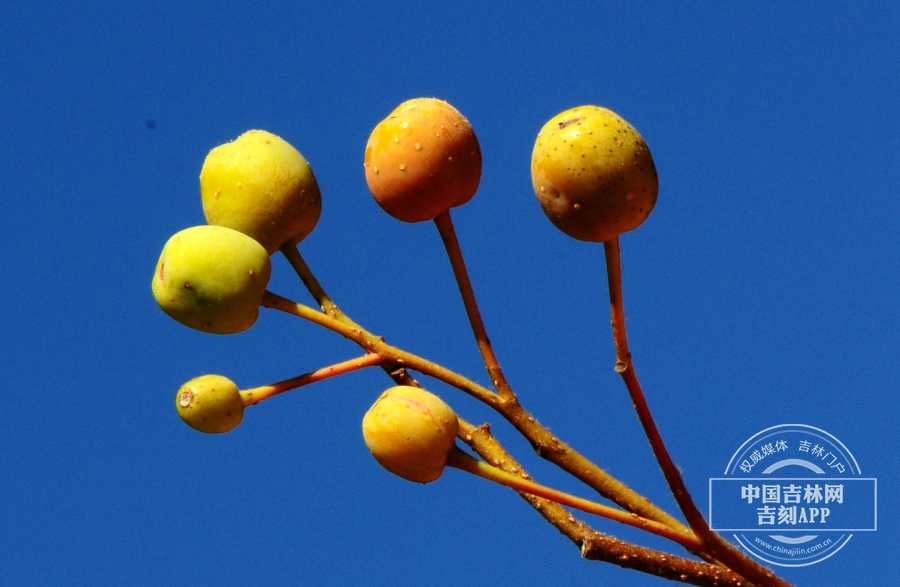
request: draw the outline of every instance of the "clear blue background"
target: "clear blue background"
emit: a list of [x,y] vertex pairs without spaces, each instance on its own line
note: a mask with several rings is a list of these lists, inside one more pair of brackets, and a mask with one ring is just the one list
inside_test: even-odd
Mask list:
[[[172,403],[179,384],[202,373],[221,373],[246,388],[272,382],[358,355],[358,350],[332,333],[269,310],[248,333],[222,338],[190,331],[164,316],[150,294],[151,275],[163,243],[177,230],[203,222],[197,176],[207,151],[251,128],[267,129],[289,140],[310,160],[323,191],[324,216],[301,250],[327,289],[350,315],[391,342],[487,382],[434,226],[401,224],[381,213],[366,190],[361,157],[370,130],[400,102],[419,95],[444,97],[469,117],[481,141],[485,170],[478,196],[453,214],[492,340],[522,403],[557,434],[656,502],[674,509],[613,365],[601,247],[569,240],[547,223],[532,193],[528,164],[536,132],[555,113],[584,103],[607,106],[627,118],[650,144],[662,183],[658,206],[644,226],[622,238],[631,349],[662,432],[698,503],[706,503],[707,478],[721,475],[734,450],[763,427],[795,422],[824,428],[849,446],[866,476],[879,479],[879,530],[855,536],[843,551],[815,567],[782,571],[796,585],[892,585],[898,574],[897,444],[900,139],[900,11],[894,2],[768,3],[431,2],[34,2],[0,4],[0,229],[3,251],[0,327],[4,403],[0,411],[0,585],[437,585],[455,582],[526,586],[592,584],[661,585],[663,580],[578,558],[578,550],[510,491],[450,470],[439,482],[420,487],[391,476],[370,459],[359,432],[360,417],[389,381],[375,369],[342,377],[251,407],[240,429],[223,436],[203,436],[180,423]],[[590,492],[543,462],[500,419],[455,390],[428,383],[471,422],[491,421],[498,436],[538,479],[585,496]],[[280,257],[270,289],[306,302],[310,300]],[[596,528],[675,553],[680,549],[597,519]]]

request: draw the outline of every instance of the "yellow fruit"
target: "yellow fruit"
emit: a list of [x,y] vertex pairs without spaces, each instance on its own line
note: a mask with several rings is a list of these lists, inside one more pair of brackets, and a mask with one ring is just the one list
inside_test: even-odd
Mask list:
[[362,426],[365,442],[376,460],[389,471],[405,479],[416,482],[427,483],[440,477],[444,469],[449,451],[453,447],[458,430],[458,420],[452,409],[438,397],[424,390],[409,386],[396,386],[385,391],[365,415]]
[[610,110],[595,106],[581,106],[561,113],[550,120],[539,132],[534,148],[531,165],[533,186],[543,210],[554,225],[568,235],[583,241],[605,242],[639,226],[649,215],[657,200],[658,178],[650,151],[640,134],[626,121]]
[[197,330],[218,334],[233,334],[250,328],[258,318],[260,304],[271,274],[271,263],[268,254],[260,244],[244,234],[228,228],[216,226],[197,226],[180,231],[170,238],[164,247],[156,267],[152,282],[152,291],[157,302],[164,312],[179,322]]
[[201,196],[205,215],[209,224],[229,227],[248,235],[260,243],[270,254],[289,242],[299,242],[313,230],[321,214],[321,196],[317,182],[306,160],[294,147],[276,135],[260,130],[250,130],[234,141],[214,148],[207,156],[200,174]]
[[177,393],[175,402],[177,411],[182,420],[191,427],[205,433],[214,434],[227,432],[237,427],[242,421],[244,406],[237,386],[228,378],[217,375],[206,375],[191,380],[184,384]]
[[374,198],[384,211],[397,219],[407,222],[418,222],[432,219],[445,210],[465,204],[474,196],[480,182],[482,163],[480,146],[471,125],[462,114],[447,102],[433,98],[417,98],[403,103],[375,127],[366,146],[364,162],[367,184]]

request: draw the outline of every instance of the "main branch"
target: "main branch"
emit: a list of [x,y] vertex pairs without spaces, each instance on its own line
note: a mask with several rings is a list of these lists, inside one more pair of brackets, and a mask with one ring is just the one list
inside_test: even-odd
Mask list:
[[[626,542],[596,531],[558,504],[551,501],[523,493],[519,494],[550,523],[579,548],[582,557],[589,560],[601,561],[667,579],[704,587],[751,587],[742,576],[726,568],[680,557]],[[508,472],[527,479],[531,478],[518,462],[500,445],[490,432],[487,424],[476,427],[460,418],[460,438],[489,463]]]

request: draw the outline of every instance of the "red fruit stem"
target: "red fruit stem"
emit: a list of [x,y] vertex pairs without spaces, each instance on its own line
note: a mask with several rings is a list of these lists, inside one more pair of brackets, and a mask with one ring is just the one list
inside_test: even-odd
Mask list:
[[465,309],[490,379],[502,398],[511,399],[515,396],[504,375],[490,343],[477,303],[472,285],[465,264],[461,249],[452,221],[449,208],[438,215],[434,220],[444,245],[460,291]]
[[383,359],[379,354],[368,353],[364,356],[341,362],[327,367],[276,383],[240,391],[240,393],[245,407],[256,404],[281,393],[307,385],[332,377],[368,367],[381,364]]
[[618,237],[604,243],[608,282],[613,336],[616,352],[615,370],[620,374],[628,391],[639,419],[671,491],[694,533],[701,539],[701,550],[753,582],[762,586],[785,587],[791,586],[742,553],[711,530],[690,496],[685,484],[664,443],[653,418],[634,368],[632,357],[628,347],[622,287],[621,259],[619,241]]

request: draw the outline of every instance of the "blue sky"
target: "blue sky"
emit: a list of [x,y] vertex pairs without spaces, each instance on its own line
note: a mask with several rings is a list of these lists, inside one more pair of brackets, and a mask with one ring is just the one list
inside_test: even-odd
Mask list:
[[[779,6],[774,3],[452,3],[71,3],[34,1],[0,5],[0,229],[6,262],[0,323],[5,400],[0,419],[0,583],[7,585],[436,585],[456,581],[525,585],[658,585],[662,580],[579,559],[578,551],[513,493],[451,470],[438,482],[420,487],[393,477],[375,464],[361,440],[361,416],[390,381],[374,370],[348,375],[250,407],[241,427],[225,436],[203,436],[181,424],[172,403],[180,383],[203,373],[223,373],[243,387],[262,385],[355,356],[355,347],[331,333],[269,310],[246,334],[223,337],[194,333],[164,316],[150,294],[150,278],[161,247],[173,232],[203,222],[197,177],[207,151],[255,127],[286,138],[309,159],[323,192],[323,216],[300,250],[328,291],[351,316],[389,341],[487,383],[435,227],[401,224],[383,214],[368,194],[362,168],[363,147],[373,126],[405,99],[432,95],[448,100],[468,117],[480,140],[485,164],[479,194],[453,216],[494,347],[523,404],[555,433],[662,506],[675,510],[613,366],[601,247],[569,240],[547,223],[533,195],[528,167],[534,138],[546,120],[569,107],[593,103],[616,110],[643,133],[661,176],[659,202],[647,223],[622,238],[626,310],[634,359],[664,438],[699,504],[743,441],[771,425],[798,423],[825,429],[851,449],[865,476],[879,479],[879,531],[857,534],[839,554],[815,566],[782,572],[796,585],[835,585],[887,585],[897,574],[897,418],[900,260],[896,226],[900,216],[899,9],[888,1]],[[589,491],[542,461],[496,416],[455,390],[426,382],[470,422],[491,421],[498,437],[539,480],[589,497]],[[277,256],[270,290],[310,303],[284,261]],[[679,550],[598,519],[596,529],[674,552]]]

